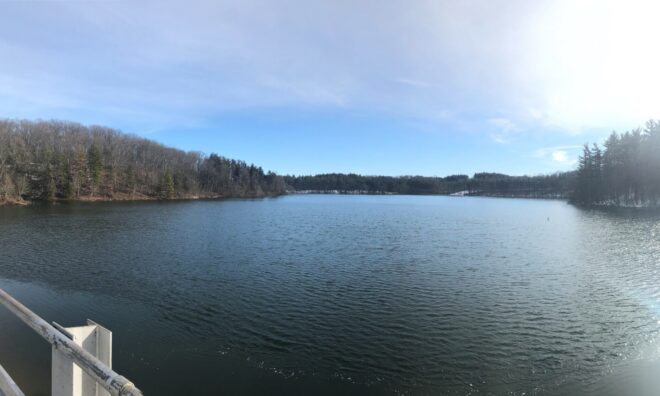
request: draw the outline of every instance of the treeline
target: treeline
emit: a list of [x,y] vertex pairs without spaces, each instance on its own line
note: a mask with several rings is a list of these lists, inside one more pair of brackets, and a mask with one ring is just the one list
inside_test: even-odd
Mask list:
[[0,202],[50,201],[54,200],[131,199],[166,199],[208,197],[254,197],[282,194],[286,190],[283,178],[271,172],[265,173],[262,168],[213,154],[206,156],[198,152],[187,152],[167,147],[152,141],[112,129],[98,126],[87,127],[76,123],[57,121],[26,121],[0,120]]
[[443,177],[403,176],[399,177],[379,176],[365,176],[354,174],[323,174],[312,176],[284,176],[285,182],[296,192],[322,192],[381,194],[410,194],[414,195],[431,194],[447,195],[452,194],[512,197],[547,198],[566,198],[573,193],[575,176],[574,171],[549,175],[535,176],[512,176],[496,173],[477,173],[470,177],[466,175],[454,175]]
[[660,122],[651,120],[647,122],[645,128],[639,128],[620,134],[613,132],[606,141],[603,148],[595,144],[591,146],[585,144],[582,154],[579,158],[577,174],[577,183],[573,199],[576,203],[588,205],[635,206],[657,206],[660,201]]

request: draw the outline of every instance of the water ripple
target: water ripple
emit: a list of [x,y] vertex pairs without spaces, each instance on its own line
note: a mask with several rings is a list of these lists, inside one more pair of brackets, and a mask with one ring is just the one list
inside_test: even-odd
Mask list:
[[[339,393],[410,394],[601,394],[613,377],[631,383],[630,362],[654,362],[658,357],[656,344],[660,318],[660,252],[658,217],[578,210],[560,202],[432,197],[292,197],[274,200],[208,202],[77,205],[36,208],[0,208],[0,274],[2,278],[42,284],[60,297],[76,293],[98,320],[113,323],[144,362],[125,361],[156,395],[177,387],[162,371],[206,367],[237,373],[235,380],[221,377],[241,393],[249,371],[266,383],[265,374],[281,378],[284,395],[302,389]],[[97,301],[130,302],[147,313],[137,326]],[[217,376],[203,370],[194,377],[198,393],[215,394]],[[55,310],[55,299],[35,302]],[[140,333],[149,333],[149,341],[132,342]],[[75,315],[62,305],[60,315]],[[159,345],[173,345],[166,352]]]

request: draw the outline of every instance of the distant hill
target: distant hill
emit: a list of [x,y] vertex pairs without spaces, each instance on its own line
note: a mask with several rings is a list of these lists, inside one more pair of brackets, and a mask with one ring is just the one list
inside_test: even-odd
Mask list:
[[22,203],[31,201],[173,199],[215,197],[258,197],[283,194],[286,190],[283,178],[271,172],[265,173],[262,168],[237,160],[228,159],[215,154],[206,156],[198,152],[187,152],[162,145],[153,141],[100,126],[84,126],[73,122],[53,121],[28,121],[0,120],[0,203]]
[[549,175],[531,176],[512,176],[496,173],[477,173],[470,177],[466,175],[453,175],[445,177],[403,176],[398,177],[380,176],[365,176],[354,174],[321,174],[313,176],[285,176],[284,179],[293,191],[300,192],[317,192],[379,194],[407,194],[470,195],[537,198],[569,198],[573,194],[575,178],[575,172],[564,172]]

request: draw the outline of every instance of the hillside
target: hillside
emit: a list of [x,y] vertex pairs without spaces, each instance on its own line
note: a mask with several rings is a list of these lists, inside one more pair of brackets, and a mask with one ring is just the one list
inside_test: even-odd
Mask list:
[[285,184],[281,177],[271,172],[265,173],[262,168],[238,160],[228,159],[215,154],[207,156],[198,152],[188,152],[168,147],[153,141],[100,126],[84,126],[73,122],[0,120],[0,203],[24,203],[32,201],[173,199],[223,197],[261,197],[285,193]]

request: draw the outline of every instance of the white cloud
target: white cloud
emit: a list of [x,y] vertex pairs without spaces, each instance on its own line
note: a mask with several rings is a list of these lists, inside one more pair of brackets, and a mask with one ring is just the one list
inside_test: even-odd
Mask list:
[[552,152],[552,159],[556,161],[561,163],[565,163],[569,162],[569,160],[567,152],[563,150],[557,150]]
[[532,156],[538,159],[546,160],[550,160],[556,163],[566,166],[572,166],[578,161],[576,160],[579,150],[582,146],[578,145],[566,145],[564,146],[558,146],[541,148],[534,151]]
[[533,156],[537,158],[544,158],[556,151],[575,151],[583,147],[580,145],[565,145],[563,146],[556,146],[540,148],[534,151]]

